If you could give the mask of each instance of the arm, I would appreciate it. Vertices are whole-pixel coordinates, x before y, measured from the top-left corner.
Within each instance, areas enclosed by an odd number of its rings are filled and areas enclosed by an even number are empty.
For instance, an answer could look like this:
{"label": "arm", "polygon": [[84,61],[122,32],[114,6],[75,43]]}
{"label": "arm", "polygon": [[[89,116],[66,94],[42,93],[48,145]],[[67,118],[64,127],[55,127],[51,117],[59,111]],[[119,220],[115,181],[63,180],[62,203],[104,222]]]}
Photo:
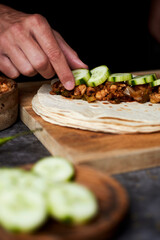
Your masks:
{"label": "arm", "polygon": [[62,82],[66,89],[70,90],[74,88],[74,78],[70,68],[88,68],[79,58],[77,54],[64,40],[59,33],[52,29],[45,18],[38,14],[28,14],[21,12],[15,10],[11,8],[4,5],[0,4],[0,71],[6,75],[11,78],[17,78],[21,74],[28,76],[33,76],[39,73],[45,78],[51,78],[56,72],[61,82]]}

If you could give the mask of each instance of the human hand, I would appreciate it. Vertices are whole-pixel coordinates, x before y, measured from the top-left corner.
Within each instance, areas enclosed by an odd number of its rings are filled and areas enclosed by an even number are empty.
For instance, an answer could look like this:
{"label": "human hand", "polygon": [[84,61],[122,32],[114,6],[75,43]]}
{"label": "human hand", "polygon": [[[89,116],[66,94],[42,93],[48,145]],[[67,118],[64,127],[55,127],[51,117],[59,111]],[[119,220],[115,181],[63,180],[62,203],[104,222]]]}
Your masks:
{"label": "human hand", "polygon": [[71,69],[80,68],[88,68],[79,58],[77,54],[65,41],[60,34],[51,28],[46,19],[42,16],[38,14],[28,14],[21,12],[15,10],[9,7],[0,4],[0,71],[10,78],[17,78],[21,74],[28,76],[33,76],[37,74],[37,73],[41,74],[44,78],[48,79],[54,76],[55,72],[64,86],[68,91],[74,88],[75,84],[74,78]]}

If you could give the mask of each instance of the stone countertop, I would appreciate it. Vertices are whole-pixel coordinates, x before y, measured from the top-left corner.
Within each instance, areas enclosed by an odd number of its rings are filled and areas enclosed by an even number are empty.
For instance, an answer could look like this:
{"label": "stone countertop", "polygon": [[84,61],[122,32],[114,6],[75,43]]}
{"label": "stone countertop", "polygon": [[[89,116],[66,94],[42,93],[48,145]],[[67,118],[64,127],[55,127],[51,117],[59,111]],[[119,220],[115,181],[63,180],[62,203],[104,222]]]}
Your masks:
{"label": "stone countertop", "polygon": [[[127,191],[129,195],[130,201],[130,207],[129,212],[126,218],[121,225],[118,231],[114,240],[159,240],[160,238],[160,166],[155,168],[138,171],[114,175],[112,176],[116,179],[122,184]],[[51,155],[37,139],[33,134],[23,136],[19,137],[7,143],[0,147],[0,166],[15,166],[22,165],[28,163],[33,163],[45,156]],[[14,125],[7,129],[0,132],[0,137],[10,136],[18,133],[23,131],[27,131],[28,129],[19,119]]]}

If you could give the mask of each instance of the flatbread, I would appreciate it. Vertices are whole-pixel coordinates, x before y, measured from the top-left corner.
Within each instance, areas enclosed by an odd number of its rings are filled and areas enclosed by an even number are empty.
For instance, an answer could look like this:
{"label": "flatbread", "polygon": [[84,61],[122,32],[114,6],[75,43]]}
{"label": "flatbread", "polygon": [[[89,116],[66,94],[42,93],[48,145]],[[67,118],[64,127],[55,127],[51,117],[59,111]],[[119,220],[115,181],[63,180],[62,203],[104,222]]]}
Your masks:
{"label": "flatbread", "polygon": [[160,131],[160,104],[152,104],[149,102],[145,103],[131,102],[123,102],[119,104],[112,104],[106,101],[98,101],[93,103],[89,103],[81,99],[72,99],[66,98],[60,95],[50,95],[51,88],[51,84],[43,84],[34,97],[32,101],[32,107],[34,111],[46,121],[57,125],[76,128],[86,130],[102,132],[115,133],[119,134],[126,133],[132,133],[143,132],[143,133]]}

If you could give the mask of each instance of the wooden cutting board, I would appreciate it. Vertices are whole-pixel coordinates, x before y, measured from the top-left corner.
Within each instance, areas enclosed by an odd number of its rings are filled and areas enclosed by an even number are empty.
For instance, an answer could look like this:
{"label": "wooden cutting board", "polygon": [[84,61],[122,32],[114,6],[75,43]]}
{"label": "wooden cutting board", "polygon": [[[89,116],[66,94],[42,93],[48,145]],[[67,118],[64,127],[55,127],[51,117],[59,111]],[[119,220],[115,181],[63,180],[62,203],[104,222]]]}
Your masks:
{"label": "wooden cutting board", "polygon": [[[85,186],[91,190],[95,194],[98,204],[99,210],[97,216],[93,220],[86,224],[81,226],[69,226],[50,219],[38,230],[32,234],[16,234],[10,233],[6,231],[0,227],[0,239],[3,240],[98,240],[106,240],[115,234],[120,223],[126,215],[129,205],[128,196],[126,192],[123,188],[117,181],[112,178],[93,169],[85,166],[75,166],[75,181]],[[30,169],[31,166],[24,167]]]}
{"label": "wooden cutting board", "polygon": [[[19,83],[20,99],[20,115],[22,120],[29,128],[33,130],[36,128],[41,128],[44,130],[35,132],[37,137],[48,150],[51,154],[65,157],[77,164],[86,164],[104,171],[109,174],[113,174],[159,166],[160,166],[160,132],[147,134],[137,134],[119,135],[93,132],[80,130],[54,125],[44,121],[42,118],[35,114],[33,110],[32,111],[31,100],[39,88],[44,82],[26,82],[24,83]],[[160,76],[160,70],[155,71],[158,77]],[[138,72],[139,76],[148,72]]]}

